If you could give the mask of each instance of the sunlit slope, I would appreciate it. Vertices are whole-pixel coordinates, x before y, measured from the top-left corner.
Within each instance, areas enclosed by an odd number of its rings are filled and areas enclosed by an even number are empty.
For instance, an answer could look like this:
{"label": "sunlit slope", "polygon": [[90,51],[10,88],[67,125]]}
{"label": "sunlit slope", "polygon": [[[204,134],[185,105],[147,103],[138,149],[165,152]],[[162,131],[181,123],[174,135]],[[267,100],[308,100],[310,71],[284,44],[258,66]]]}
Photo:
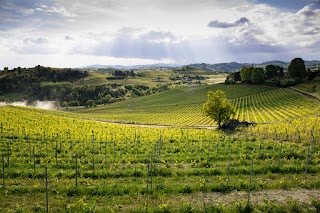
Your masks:
{"label": "sunlit slope", "polygon": [[79,108],[74,111],[83,114],[83,115],[97,119],[121,122],[132,123],[172,125],[201,126],[209,126],[216,125],[214,121],[202,115],[200,110],[201,106],[206,100],[208,91],[220,89],[224,90],[228,99],[234,104],[236,111],[234,118],[255,122],[274,122],[287,119],[291,119],[313,113],[319,109],[318,105],[315,101],[301,95],[285,89],[264,86],[246,85],[208,85],[204,86],[182,86],[163,92],[147,96],[136,98],[113,104],[94,108]]}
{"label": "sunlit slope", "polygon": [[[203,194],[208,197],[225,196],[221,203],[224,212],[236,212],[235,206],[240,205],[229,198],[235,194],[237,202],[247,202],[247,192],[251,193],[251,201],[257,212],[265,212],[267,204],[273,206],[292,203],[292,194],[296,194],[295,199],[301,200],[301,194],[308,196],[303,203],[294,204],[294,209],[315,209],[310,205],[311,199],[319,199],[320,175],[319,161],[320,157],[320,147],[318,142],[320,138],[319,114],[300,117],[288,122],[284,121],[265,125],[256,125],[232,134],[226,134],[215,129],[177,128],[154,128],[89,121],[78,114],[18,107],[0,107],[0,154],[4,172],[0,184],[0,212],[46,212],[46,194],[48,198],[49,212],[93,212],[118,212],[120,205],[124,212],[140,212],[148,207],[151,212],[163,212],[158,206],[165,205],[169,210],[164,212],[187,212],[180,209],[187,201],[195,212],[205,212]],[[264,94],[263,98],[279,90],[270,90],[255,95]],[[275,203],[274,196],[283,197],[280,203]],[[207,199],[205,206],[212,205],[212,199]],[[266,195],[261,202],[257,201],[262,194]],[[49,185],[46,187],[46,173]],[[272,192],[269,200],[268,192]],[[288,196],[283,196],[284,191]],[[282,209],[290,209],[286,206]]]}

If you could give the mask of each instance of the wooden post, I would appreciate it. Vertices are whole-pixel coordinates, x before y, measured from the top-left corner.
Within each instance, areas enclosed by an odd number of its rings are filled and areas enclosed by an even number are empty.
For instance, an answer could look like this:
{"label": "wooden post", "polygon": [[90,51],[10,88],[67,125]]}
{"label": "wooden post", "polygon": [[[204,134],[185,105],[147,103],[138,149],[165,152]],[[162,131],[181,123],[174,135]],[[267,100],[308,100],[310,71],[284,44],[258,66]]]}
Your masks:
{"label": "wooden post", "polygon": [[281,157],[282,149],[282,145],[283,141],[281,139],[281,142],[278,156],[278,167],[282,166],[281,165]]}
{"label": "wooden post", "polygon": [[105,168],[107,168],[107,142],[105,142],[105,148],[104,146],[105,150],[104,148],[105,156]]}
{"label": "wooden post", "polygon": [[48,213],[49,212],[48,201],[48,175],[47,166],[45,167],[45,171],[46,185],[46,212]]}
{"label": "wooden post", "polygon": [[82,144],[82,151],[84,153],[82,153],[84,157],[85,155],[84,143],[84,139],[83,137]]}
{"label": "wooden post", "polygon": [[5,188],[5,165],[4,158],[4,154],[2,154],[2,187]]}
{"label": "wooden post", "polygon": [[115,163],[116,157],[116,146],[115,141],[113,141],[113,145],[114,147],[113,151],[114,151],[113,163]]}
{"label": "wooden post", "polygon": [[94,141],[94,131],[92,131],[92,170],[95,170],[95,156]]}
{"label": "wooden post", "polygon": [[218,164],[218,149],[219,145],[219,141],[218,139],[216,146],[216,167]]}
{"label": "wooden post", "polygon": [[309,155],[310,149],[310,145],[308,145],[306,156],[306,162],[305,169],[304,180],[306,181],[308,166]]}
{"label": "wooden post", "polygon": [[55,146],[55,150],[56,148],[55,152],[56,166],[58,163],[58,145],[56,140]]}
{"label": "wooden post", "polygon": [[250,197],[251,191],[252,177],[253,163],[254,161],[252,157],[252,161],[250,169],[250,180],[248,190],[248,204],[250,204]]}
{"label": "wooden post", "polygon": [[75,183],[77,189],[78,183],[78,157],[76,154],[75,160],[76,158],[75,167]]}
{"label": "wooden post", "polygon": [[229,147],[230,149],[229,161],[228,166],[228,174],[227,185],[229,185],[230,179],[230,172],[231,162],[231,158],[232,152],[231,147]]}
{"label": "wooden post", "polygon": [[33,164],[34,174],[34,178],[36,174],[36,164],[35,153],[35,149],[33,145],[32,149],[33,151],[33,162],[34,166]]}

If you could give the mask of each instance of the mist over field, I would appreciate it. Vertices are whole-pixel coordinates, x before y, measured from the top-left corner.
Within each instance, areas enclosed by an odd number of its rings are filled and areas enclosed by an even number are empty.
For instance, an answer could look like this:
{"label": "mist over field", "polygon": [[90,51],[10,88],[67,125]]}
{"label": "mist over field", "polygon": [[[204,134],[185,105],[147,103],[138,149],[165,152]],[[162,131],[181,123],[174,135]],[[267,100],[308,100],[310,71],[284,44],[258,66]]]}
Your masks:
{"label": "mist over field", "polygon": [[10,105],[14,106],[29,107],[40,109],[51,110],[56,110],[57,108],[55,101],[40,101],[38,100],[31,103],[29,103],[26,101],[8,102],[0,102],[0,106],[6,106]]}

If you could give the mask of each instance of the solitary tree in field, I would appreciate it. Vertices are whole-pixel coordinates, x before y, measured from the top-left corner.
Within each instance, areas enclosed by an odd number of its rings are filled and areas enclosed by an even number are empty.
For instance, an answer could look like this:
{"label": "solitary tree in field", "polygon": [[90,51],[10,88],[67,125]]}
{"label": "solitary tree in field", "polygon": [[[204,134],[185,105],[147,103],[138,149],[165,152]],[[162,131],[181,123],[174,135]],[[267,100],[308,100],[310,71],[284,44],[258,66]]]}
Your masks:
{"label": "solitary tree in field", "polygon": [[306,71],[305,64],[303,60],[304,59],[298,58],[294,58],[291,62],[288,68],[289,73],[292,78],[302,78],[306,76]]}
{"label": "solitary tree in field", "polygon": [[219,128],[221,127],[221,123],[224,122],[228,121],[230,118],[234,113],[234,108],[232,104],[227,100],[225,95],[223,91],[222,90],[218,90],[214,92],[210,91],[208,93],[208,99],[203,105],[201,111],[207,116],[208,116],[214,120],[217,121]]}

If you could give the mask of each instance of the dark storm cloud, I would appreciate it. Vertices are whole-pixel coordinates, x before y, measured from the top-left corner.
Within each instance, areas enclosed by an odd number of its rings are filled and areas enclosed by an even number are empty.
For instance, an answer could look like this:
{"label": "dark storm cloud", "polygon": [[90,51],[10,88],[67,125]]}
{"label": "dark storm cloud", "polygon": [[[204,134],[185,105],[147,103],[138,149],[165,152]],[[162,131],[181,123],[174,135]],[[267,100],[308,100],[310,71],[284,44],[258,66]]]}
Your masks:
{"label": "dark storm cloud", "polygon": [[207,26],[211,28],[227,28],[236,27],[242,25],[246,23],[249,23],[249,19],[248,19],[245,17],[241,17],[241,18],[233,23],[223,22],[221,22],[217,20],[211,21]]}

